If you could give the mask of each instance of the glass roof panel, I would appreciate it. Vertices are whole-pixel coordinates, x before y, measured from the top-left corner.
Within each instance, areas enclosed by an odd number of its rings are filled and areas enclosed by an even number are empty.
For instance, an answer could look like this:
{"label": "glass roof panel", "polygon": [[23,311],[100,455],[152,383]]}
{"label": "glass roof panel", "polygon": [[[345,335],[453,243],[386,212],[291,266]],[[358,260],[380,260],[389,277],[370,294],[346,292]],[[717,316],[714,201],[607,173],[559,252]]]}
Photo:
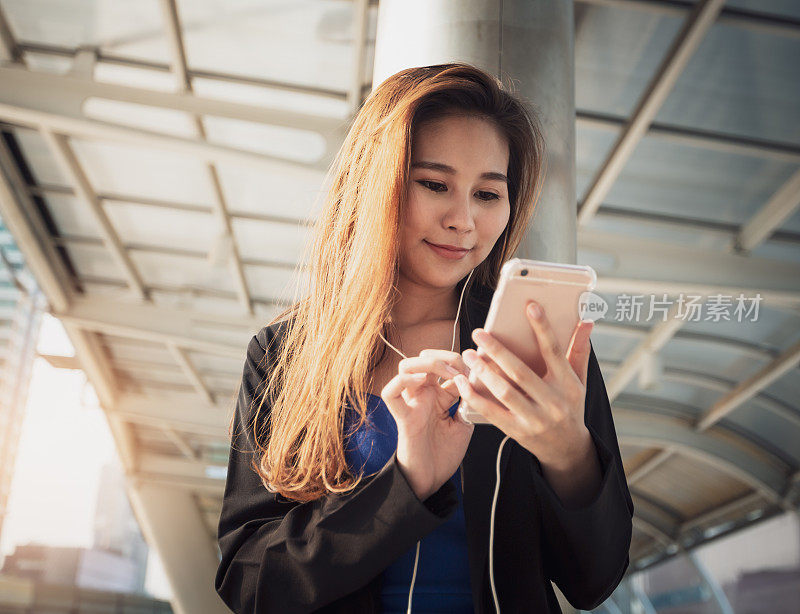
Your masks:
{"label": "glass roof panel", "polygon": [[164,62],[168,61],[169,56],[162,15],[158,0],[137,0],[133,2],[121,2],[117,0],[3,0],[2,5],[14,36],[18,42],[56,45],[71,48],[82,46],[98,46],[102,52],[112,53],[117,56]]}
{"label": "glass roof panel", "polygon": [[125,144],[73,138],[71,142],[78,158],[96,191],[130,195],[134,197],[152,198],[178,202],[190,202],[211,206],[213,194],[207,171],[202,160],[167,151],[154,147],[142,147]]}
{"label": "glass roof panel", "polygon": [[61,169],[51,154],[49,148],[38,131],[22,127],[14,127],[12,131],[30,171],[33,175],[35,183],[63,186],[67,186],[68,182]]}
{"label": "glass roof panel", "polygon": [[792,422],[754,402],[750,401],[739,406],[726,416],[725,420],[747,431],[757,434],[762,441],[761,444],[780,451],[780,457],[788,456],[795,464],[800,464],[800,437],[800,429],[796,422]]}
{"label": "glass roof panel", "polygon": [[633,7],[629,9],[600,6],[582,6],[578,15],[575,36],[575,87],[576,109],[628,116],[648,83],[652,78],[681,24],[681,18],[649,12]]}
{"label": "glass roof panel", "polygon": [[797,110],[800,106],[800,38],[778,36],[767,32],[743,28],[735,25],[721,23],[711,27],[656,117],[657,122],[786,143],[800,144],[800,124],[797,120]]}
{"label": "glass roof panel", "polygon": [[288,170],[280,175],[268,169],[263,170],[248,166],[232,164],[221,160],[216,166],[230,211],[244,214],[248,213],[261,216],[275,215],[284,219],[297,220],[309,219],[313,215],[315,199],[325,196],[321,190],[323,172],[297,168]]}
{"label": "glass roof panel", "polygon": [[800,4],[795,0],[726,0],[726,7],[745,9],[759,13],[770,14],[781,16],[792,17],[800,19]]}
{"label": "glass roof panel", "polygon": [[221,117],[204,116],[204,120],[208,141],[247,151],[251,151],[302,162],[313,163],[319,160],[326,152],[326,142],[320,134],[311,131]]}
{"label": "glass roof panel", "polygon": [[107,200],[104,208],[113,226],[123,233],[125,243],[190,251],[205,254],[213,243],[215,236],[220,230],[220,224],[210,211],[205,213],[186,211],[155,206],[150,206]]}
{"label": "glass roof panel", "polygon": [[48,211],[56,226],[58,234],[64,236],[69,236],[101,240],[102,235],[93,215],[87,209],[75,196],[69,194],[47,193],[44,199]]}
{"label": "glass roof panel", "polygon": [[308,237],[308,232],[305,226],[267,222],[244,219],[233,219],[232,223],[236,240],[238,244],[241,257],[245,260],[287,263],[293,265],[301,259],[301,252]]}
{"label": "glass roof panel", "polygon": [[260,78],[345,92],[352,81],[353,52],[351,31],[353,3],[348,0],[201,0],[178,0],[188,64],[191,68]]}
{"label": "glass roof panel", "polygon": [[343,119],[347,117],[350,112],[350,107],[346,97],[334,97],[311,93],[301,92],[246,83],[238,83],[226,80],[195,77],[192,81],[193,89],[198,96],[212,98],[277,109],[282,109],[327,117]]}
{"label": "glass roof panel", "polygon": [[216,266],[211,266],[206,259],[197,257],[137,250],[129,250],[130,257],[146,285],[152,284],[177,288],[188,285],[205,288],[232,292],[236,292],[236,283],[230,267],[226,265]]}
{"label": "glass roof panel", "polygon": [[797,170],[795,166],[784,162],[692,147],[652,137],[645,137],[639,144],[606,198],[605,202],[616,207],[683,216],[692,218],[743,224],[759,211],[780,186]]}
{"label": "glass roof panel", "polygon": [[[294,292],[296,282],[293,273],[293,268],[258,266],[245,265],[244,270],[248,285],[252,296],[264,300],[278,300],[282,302],[291,300]],[[302,283],[301,288],[307,288],[307,273],[303,273],[300,278]]]}
{"label": "glass roof panel", "polygon": [[178,92],[178,81],[174,73],[135,66],[130,66],[117,63],[100,61],[95,64],[93,77],[96,81],[123,85],[164,92]]}
{"label": "glass roof panel", "polygon": [[73,65],[73,61],[72,57],[68,57],[50,54],[27,51],[24,54],[24,60],[27,67],[33,71],[43,72],[63,75],[69,71]]}
{"label": "glass roof panel", "polygon": [[781,230],[789,231],[793,232],[800,233],[800,209],[797,209],[780,227]]}
{"label": "glass roof panel", "polygon": [[189,114],[181,111],[135,103],[131,103],[101,98],[92,97],[85,100],[83,107],[83,112],[87,117],[111,123],[145,129],[147,131],[173,135],[191,139],[197,139],[197,129]]}

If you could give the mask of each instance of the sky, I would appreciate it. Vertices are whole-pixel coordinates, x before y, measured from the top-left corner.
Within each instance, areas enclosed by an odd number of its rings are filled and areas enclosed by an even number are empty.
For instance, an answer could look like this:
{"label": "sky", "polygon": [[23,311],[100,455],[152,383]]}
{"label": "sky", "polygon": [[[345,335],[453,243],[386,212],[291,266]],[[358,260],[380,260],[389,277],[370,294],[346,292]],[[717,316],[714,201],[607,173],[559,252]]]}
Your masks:
{"label": "sky", "polygon": [[[109,461],[119,462],[109,428],[94,391],[82,371],[53,368],[44,358],[36,358],[33,367],[9,500],[9,510],[0,540],[0,555],[10,555],[16,546],[31,542],[50,545],[91,547],[95,504],[101,467]],[[37,349],[38,353],[70,356],[75,353],[59,321],[48,314],[44,314]],[[169,588],[157,555],[150,548],[145,589],[161,599],[169,599]]]}

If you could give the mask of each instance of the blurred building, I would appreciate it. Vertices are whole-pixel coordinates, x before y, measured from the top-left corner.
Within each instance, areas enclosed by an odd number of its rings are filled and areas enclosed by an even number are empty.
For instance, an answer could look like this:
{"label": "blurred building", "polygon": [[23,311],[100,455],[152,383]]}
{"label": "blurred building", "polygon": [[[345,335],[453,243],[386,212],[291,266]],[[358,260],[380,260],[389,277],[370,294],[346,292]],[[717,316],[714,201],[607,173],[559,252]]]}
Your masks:
{"label": "blurred building", "polygon": [[4,524],[23,417],[32,365],[36,354],[36,341],[43,311],[42,296],[24,265],[24,260],[5,224],[0,218],[0,535]]}
{"label": "blurred building", "polygon": [[118,554],[131,563],[130,592],[144,592],[148,553],[148,548],[131,508],[125,489],[124,476],[118,463],[107,463],[101,468],[95,512],[94,535],[94,550]]}
{"label": "blurred building", "polygon": [[94,545],[91,549],[76,547],[60,547],[31,544],[17,547],[13,553],[6,557],[1,572],[18,578],[26,578],[42,583],[73,586],[81,588],[139,594],[144,593],[147,564],[148,548],[140,532],[127,498],[122,473],[118,464],[108,463],[102,467],[99,482],[95,515]]}

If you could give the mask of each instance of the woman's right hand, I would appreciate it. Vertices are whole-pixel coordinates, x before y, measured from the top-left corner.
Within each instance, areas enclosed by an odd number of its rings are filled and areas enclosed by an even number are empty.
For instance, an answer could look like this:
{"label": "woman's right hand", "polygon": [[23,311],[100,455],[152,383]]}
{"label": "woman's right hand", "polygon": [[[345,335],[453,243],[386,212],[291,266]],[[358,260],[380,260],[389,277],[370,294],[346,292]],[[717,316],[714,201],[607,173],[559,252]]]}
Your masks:
{"label": "woman's right hand", "polygon": [[[455,472],[464,457],[475,425],[464,422],[457,414],[451,419],[448,410],[459,397],[458,389],[452,379],[458,372],[469,376],[469,370],[459,353],[443,350],[425,349],[416,357],[405,358],[400,361],[397,375],[381,390],[381,396],[395,420],[398,432],[397,459],[401,470],[419,499],[424,500],[439,489]],[[439,376],[448,381],[441,385],[436,382]]]}

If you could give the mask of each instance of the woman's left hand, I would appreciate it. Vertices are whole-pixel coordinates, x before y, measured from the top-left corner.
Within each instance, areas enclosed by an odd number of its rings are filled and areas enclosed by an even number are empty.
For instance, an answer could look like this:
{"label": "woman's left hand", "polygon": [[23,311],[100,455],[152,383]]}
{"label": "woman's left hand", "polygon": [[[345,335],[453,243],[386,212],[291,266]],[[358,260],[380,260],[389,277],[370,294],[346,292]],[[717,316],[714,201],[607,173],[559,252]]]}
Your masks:
{"label": "woman's left hand", "polygon": [[593,321],[580,321],[574,330],[567,353],[563,351],[545,314],[538,317],[530,309],[537,303],[530,301],[526,313],[537,338],[547,369],[543,377],[538,375],[512,352],[488,332],[480,328],[473,331],[473,338],[478,346],[488,356],[482,357],[476,350],[468,349],[461,353],[465,362],[500,403],[477,392],[463,375],[456,376],[455,380],[462,397],[471,407],[537,457],[541,463],[558,470],[568,470],[585,457],[587,447],[592,445],[591,436],[584,422],[587,372],[590,353],[589,337],[593,328]]}

